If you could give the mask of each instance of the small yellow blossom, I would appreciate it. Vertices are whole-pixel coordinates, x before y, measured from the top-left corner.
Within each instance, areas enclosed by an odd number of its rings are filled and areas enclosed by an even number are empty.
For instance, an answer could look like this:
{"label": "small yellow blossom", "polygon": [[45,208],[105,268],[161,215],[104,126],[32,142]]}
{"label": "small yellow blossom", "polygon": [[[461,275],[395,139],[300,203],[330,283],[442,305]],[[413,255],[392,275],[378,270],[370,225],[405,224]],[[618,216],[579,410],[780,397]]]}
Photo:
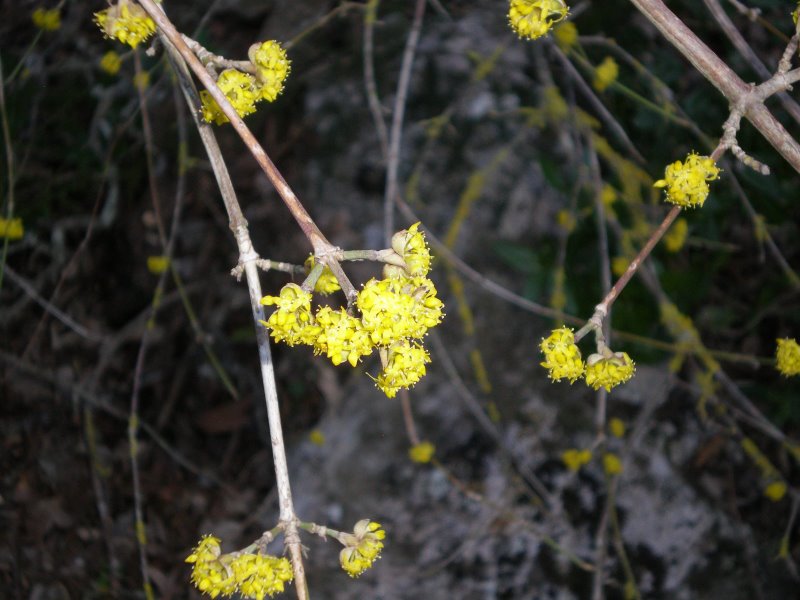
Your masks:
{"label": "small yellow blossom", "polygon": [[107,37],[114,38],[134,48],[155,33],[156,29],[155,22],[151,19],[143,8],[136,3],[128,0],[119,0],[119,2],[102,11],[95,13],[95,21]]}
{"label": "small yellow blossom", "polygon": [[684,207],[700,207],[704,204],[709,192],[708,182],[718,179],[720,171],[713,160],[707,156],[701,156],[695,153],[690,153],[684,161],[677,161],[667,166],[664,179],[659,180],[654,183],[654,187],[665,188],[666,200],[674,204]]}
{"label": "small yellow blossom", "polygon": [[266,596],[272,596],[277,593],[284,592],[285,584],[293,579],[292,567],[288,559],[281,557],[280,558],[268,555],[244,553],[231,560],[230,567],[237,585],[237,590],[243,598],[250,598],[261,600]]}
{"label": "small yellow blossom", "polygon": [[592,457],[592,452],[588,449],[579,450],[574,448],[566,450],[561,454],[562,461],[569,471],[574,472],[579,471],[581,467],[589,463]]}
{"label": "small yellow blossom", "polygon": [[554,28],[554,36],[557,44],[563,49],[567,49],[575,45],[578,39],[578,29],[572,21],[567,21]]}
{"label": "small yellow blossom", "polygon": [[237,587],[236,579],[228,566],[221,558],[220,539],[210,535],[205,535],[189,556],[184,561],[193,564],[191,580],[197,589],[215,598],[219,595],[228,596],[232,595]]}
{"label": "small yellow blossom", "polygon": [[593,87],[597,90],[601,92],[608,88],[618,77],[619,68],[615,60],[612,57],[608,56],[595,68],[595,74],[593,83]]}
{"label": "small yellow blossom", "polygon": [[625,436],[626,428],[625,423],[621,419],[614,417],[609,422],[609,429],[612,435],[617,438],[621,438]]}
{"label": "small yellow blossom", "polygon": [[781,481],[773,481],[766,486],[764,490],[764,495],[772,501],[774,502],[778,502],[783,499],[783,498],[787,492],[787,486],[785,482]]}
{"label": "small yellow blossom", "polygon": [[394,398],[399,390],[409,388],[416,384],[426,373],[426,364],[430,362],[430,357],[424,347],[420,344],[404,339],[392,345],[386,350],[381,350],[387,354],[386,364],[379,374],[376,380],[376,386],[380,389],[390,398]]}
{"label": "small yellow blossom", "polygon": [[[323,269],[322,273],[316,283],[314,289],[314,291],[326,296],[331,294],[341,289],[337,280],[330,268],[326,266]],[[316,264],[315,256],[312,253],[305,261],[304,266],[306,274],[310,273],[310,272]]]}
{"label": "small yellow blossom", "polygon": [[316,324],[319,332],[313,343],[316,354],[325,354],[335,366],[348,361],[354,368],[362,356],[368,355],[372,352],[373,346],[369,334],[364,328],[359,320],[348,314],[344,308],[334,310],[326,305],[318,311],[315,317]]}
{"label": "small yellow blossom", "polygon": [[104,54],[99,64],[101,70],[111,75],[116,75],[120,70],[122,62],[120,55],[112,49]]}
{"label": "small yellow blossom", "polygon": [[411,277],[426,277],[430,269],[431,257],[429,249],[423,232],[418,230],[420,223],[416,222],[406,230],[403,230],[394,234],[391,241],[391,247],[405,262],[408,269],[408,275]]}
{"label": "small yellow blossom", "polygon": [[166,271],[169,266],[169,258],[166,256],[161,255],[157,256],[148,256],[147,261],[147,268],[150,273],[158,275]]}
{"label": "small yellow blossom", "polygon": [[431,443],[427,441],[423,441],[411,447],[408,452],[410,458],[413,462],[421,464],[429,463],[433,457],[435,452],[435,446]]}
{"label": "small yellow blossom", "polygon": [[515,32],[521,37],[532,39],[536,39],[546,35],[553,26],[566,18],[569,9],[563,0],[510,0],[508,17],[510,25]]}
{"label": "small yellow blossom", "polygon": [[[241,118],[256,111],[255,105],[259,97],[254,77],[250,75],[235,69],[226,69],[220,75],[216,83]],[[207,122],[220,125],[230,121],[208,91],[204,90],[200,92],[203,119]]]}
{"label": "small yellow blossom", "polygon": [[623,467],[620,458],[616,454],[612,453],[606,453],[603,457],[603,464],[605,472],[610,476],[620,475],[623,471]]}
{"label": "small yellow blossom", "polygon": [[320,429],[313,429],[309,434],[309,441],[315,445],[322,447],[325,443],[325,437]]}
{"label": "small yellow blossom", "polygon": [[133,84],[136,89],[143,92],[149,87],[150,83],[150,73],[147,71],[142,71],[135,74],[133,78]]}
{"label": "small yellow blossom", "polygon": [[685,243],[688,233],[688,224],[685,218],[679,218],[674,223],[667,233],[663,236],[665,247],[668,252],[675,253],[681,249]]}
{"label": "small yellow blossom", "polygon": [[24,230],[23,223],[21,218],[16,218],[10,219],[0,218],[0,238],[6,238],[10,240],[17,240],[22,238],[24,234]]}
{"label": "small yellow blossom", "polygon": [[379,523],[364,519],[355,524],[353,533],[343,533],[339,534],[339,540],[345,547],[340,553],[340,562],[343,569],[352,577],[357,577],[369,568],[379,557],[384,546],[385,532]]}
{"label": "small yellow blossom", "polygon": [[274,101],[283,90],[284,82],[291,70],[291,62],[288,58],[286,52],[277,41],[272,40],[252,45],[248,53],[250,61],[256,66],[256,79],[258,84],[259,98],[270,102]]}
{"label": "small yellow blossom", "polygon": [[618,196],[616,191],[614,187],[606,183],[603,187],[601,191],[601,201],[606,209],[610,208],[611,206],[616,200]]}
{"label": "small yellow blossom", "polygon": [[800,346],[794,338],[777,339],[776,360],[776,367],[780,373],[787,377],[800,375]]}
{"label": "small yellow blossom", "polygon": [[53,31],[58,30],[61,26],[61,17],[59,8],[47,9],[41,7],[34,10],[32,14],[32,20],[35,26],[44,31]]}
{"label": "small yellow blossom", "polygon": [[369,332],[372,342],[379,346],[388,346],[399,340],[410,337],[421,338],[429,328],[435,326],[441,321],[443,304],[436,294],[436,289],[432,281],[422,278],[388,278],[380,280],[370,279],[358,294],[356,303],[361,313],[363,326]]}
{"label": "small yellow blossom", "polygon": [[611,268],[612,272],[615,276],[619,277],[623,275],[627,269],[630,263],[629,259],[623,256],[619,256],[611,258]]}
{"label": "small yellow blossom", "polygon": [[566,209],[562,209],[557,213],[556,218],[558,224],[565,232],[570,233],[575,229],[576,222],[574,217],[572,211]]}
{"label": "small yellow blossom", "polygon": [[298,285],[289,283],[282,288],[279,296],[266,296],[260,300],[262,305],[274,305],[278,307],[266,321],[261,323],[271,330],[272,337],[277,341],[284,341],[291,346],[299,343],[306,344],[313,344],[320,331],[316,325],[311,310],[311,293],[303,291]]}
{"label": "small yellow blossom", "polygon": [[545,361],[539,364],[548,369],[550,378],[554,381],[559,381],[563,378],[569,379],[571,384],[583,375],[584,365],[580,351],[574,341],[574,334],[571,329],[563,327],[552,331],[550,335],[541,342],[540,347],[545,356]]}
{"label": "small yellow blossom", "polygon": [[635,371],[635,365],[626,352],[617,352],[606,358],[599,354],[593,354],[588,357],[586,364],[586,370],[585,377],[587,385],[596,390],[602,387],[609,391],[614,387],[631,379]]}

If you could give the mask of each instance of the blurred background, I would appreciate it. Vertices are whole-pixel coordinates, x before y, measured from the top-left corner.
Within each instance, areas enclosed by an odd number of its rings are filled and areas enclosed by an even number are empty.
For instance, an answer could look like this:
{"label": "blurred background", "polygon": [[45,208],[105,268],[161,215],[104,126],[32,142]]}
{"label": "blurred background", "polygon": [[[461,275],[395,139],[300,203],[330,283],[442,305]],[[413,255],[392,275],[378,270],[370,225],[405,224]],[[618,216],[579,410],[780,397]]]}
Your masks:
{"label": "blurred background", "polygon": [[[604,294],[603,271],[622,271],[668,211],[653,184],[669,163],[716,146],[728,104],[626,0],[574,2],[569,27],[540,42],[520,41],[508,27],[506,2],[435,0],[428,3],[410,79],[399,162],[400,194],[412,213],[397,211],[397,230],[421,219],[437,258],[432,273],[448,315],[426,342],[433,361],[409,398],[417,435],[435,445],[435,462],[414,463],[400,399],[387,399],[369,378],[380,370],[376,356],[338,368],[304,348],[272,344],[294,492],[299,517],[345,531],[362,518],[378,520],[388,532],[382,559],[356,581],[339,569],[337,543],[307,536],[310,593],[317,598],[736,599],[797,597],[800,384],[774,369],[775,338],[800,334],[800,228],[796,174],[747,122],[738,136],[743,149],[772,168],[768,178],[729,160],[703,209],[686,211],[613,307],[611,345],[637,361],[636,378],[602,398],[583,384],[549,383],[537,345],[563,319],[544,316],[541,306],[586,320]],[[3,598],[144,598],[136,536],[128,428],[132,397],[139,398],[138,464],[149,576],[157,598],[197,597],[184,560],[203,533],[215,533],[228,551],[247,545],[278,520],[269,437],[247,288],[229,274],[239,258],[210,166],[160,44],[145,43],[136,51],[104,37],[92,20],[103,2],[1,2],[2,140],[0,148],[4,236],[0,296],[0,584]],[[345,249],[383,248],[383,203],[386,169],[364,79],[365,3],[327,1],[163,0],[176,27],[219,55],[242,60],[253,42],[275,38],[287,47],[293,66],[282,96],[245,120],[329,240]],[[671,1],[669,6],[747,82],[766,78],[736,49],[709,8],[719,7],[771,73],[793,31],[790,1],[748,0],[753,20],[726,1]],[[227,125],[215,129],[261,257],[302,265],[311,247],[234,131]],[[371,50],[378,100],[389,125],[415,3],[386,0],[378,3]],[[767,103],[790,132],[800,132],[789,100]],[[292,277],[273,270],[262,275],[264,293],[275,294]],[[357,285],[381,272],[373,263],[344,266]],[[61,7],[58,24],[33,24],[35,9]],[[174,229],[172,260],[165,262],[162,236]],[[569,450],[590,450],[587,464],[571,463]],[[436,238],[464,263],[443,259]],[[146,98],[147,135],[139,92]],[[119,53],[118,70],[105,55]]]}

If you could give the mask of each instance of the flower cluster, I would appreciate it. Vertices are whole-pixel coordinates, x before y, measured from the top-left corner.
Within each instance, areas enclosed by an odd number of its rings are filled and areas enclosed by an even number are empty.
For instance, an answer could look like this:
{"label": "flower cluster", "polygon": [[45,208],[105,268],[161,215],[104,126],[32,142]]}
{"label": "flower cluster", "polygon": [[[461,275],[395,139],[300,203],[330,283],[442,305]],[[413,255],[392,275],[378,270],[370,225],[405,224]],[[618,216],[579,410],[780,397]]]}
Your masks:
{"label": "flower cluster", "polygon": [[[443,304],[432,281],[427,278],[431,262],[430,253],[418,223],[394,235],[392,242],[392,261],[384,267],[384,279],[370,279],[358,293],[354,303],[358,316],[343,308],[322,307],[313,312],[311,306],[312,294],[296,284],[286,284],[278,296],[266,296],[260,302],[265,305],[274,305],[278,307],[263,324],[270,329],[273,338],[291,345],[302,344],[313,346],[315,353],[327,356],[335,366],[348,361],[354,368],[361,358],[370,354],[377,347],[383,368],[375,379],[377,387],[391,398],[401,389],[412,387],[425,375],[430,358],[421,341],[428,329],[437,325],[443,317]],[[327,294],[339,289],[338,283],[327,267],[315,284],[315,291]],[[315,266],[313,257],[306,261],[306,269],[310,270]]]}
{"label": "flower cluster", "polygon": [[230,596],[237,592],[244,598],[252,598],[258,600],[284,591],[285,584],[293,579],[291,565],[287,559],[268,555],[239,552],[228,554],[221,554],[220,539],[210,535],[205,535],[184,562],[193,564],[191,580],[198,590],[215,598],[220,595]]}
{"label": "flower cluster", "polygon": [[589,356],[585,363],[577,346],[571,329],[563,327],[552,331],[550,335],[541,342],[540,349],[546,359],[539,364],[548,370],[550,378],[554,381],[566,379],[573,383],[582,377],[590,387],[596,390],[602,387],[609,391],[614,387],[631,379],[635,370],[635,364],[625,352],[614,353],[607,349],[601,354],[597,353]]}
{"label": "flower cluster", "polygon": [[707,156],[701,156],[695,153],[690,153],[684,161],[679,160],[667,166],[664,179],[659,180],[654,183],[654,187],[665,188],[666,200],[674,204],[684,207],[700,207],[704,204],[709,192],[708,182],[715,180],[719,177],[720,170],[716,165],[713,159]]}
{"label": "flower cluster", "polygon": [[593,85],[595,89],[602,92],[610,86],[617,79],[619,72],[619,68],[615,60],[608,55],[595,70]]}
{"label": "flower cluster", "polygon": [[47,9],[40,7],[33,11],[31,17],[35,26],[44,31],[53,31],[58,30],[61,26],[61,17],[59,8]]}
{"label": "flower cluster", "polygon": [[[341,289],[337,279],[328,266],[324,267],[322,272],[314,287],[314,291],[326,296],[331,294]],[[306,274],[307,276],[316,265],[316,261],[312,253],[306,260],[304,264]]]}
{"label": "flower cluster", "polygon": [[385,532],[379,523],[364,519],[355,524],[353,533],[339,533],[339,540],[345,547],[340,553],[340,562],[343,569],[352,577],[357,577],[367,570],[379,556],[384,546],[382,541],[385,537]]}
{"label": "flower cluster", "polygon": [[590,462],[592,457],[592,452],[588,449],[583,449],[579,450],[575,448],[571,448],[564,451],[561,455],[562,461],[569,471],[574,473],[579,471],[582,467]]}
{"label": "flower cluster", "polygon": [[10,219],[0,218],[0,239],[5,238],[12,240],[17,240],[22,238],[24,234],[24,228],[22,219],[18,218],[14,218]]}
{"label": "flower cluster", "polygon": [[785,377],[800,375],[800,346],[794,338],[784,338],[782,339],[777,339],[776,358],[776,367]]}
{"label": "flower cluster", "polygon": [[154,34],[156,30],[156,25],[143,8],[137,3],[126,0],[119,0],[119,2],[102,11],[95,13],[95,21],[104,33],[106,37],[113,38],[134,48],[140,43]]}
{"label": "flower cluster", "polygon": [[433,459],[435,452],[435,447],[430,441],[423,441],[411,447],[408,452],[409,457],[414,463],[423,464],[429,463]]}
{"label": "flower cluster", "polygon": [[537,39],[547,34],[553,26],[566,18],[569,9],[563,0],[510,0],[508,16],[510,25],[515,32],[521,37],[532,39]]}
{"label": "flower cluster", "polygon": [[[290,62],[285,51],[278,42],[272,40],[254,44],[249,51],[249,59],[252,65],[253,75],[233,68],[225,69],[217,78],[217,85],[240,116],[244,117],[255,112],[257,102],[264,100],[270,102],[274,101],[283,89],[284,82],[290,71]],[[210,93],[204,90],[200,93],[202,106],[202,115],[205,121],[219,125],[229,121]]]}
{"label": "flower cluster", "polygon": [[102,70],[110,75],[116,75],[119,71],[122,64],[122,60],[119,54],[112,50],[105,53],[101,59],[99,65],[101,70]]}

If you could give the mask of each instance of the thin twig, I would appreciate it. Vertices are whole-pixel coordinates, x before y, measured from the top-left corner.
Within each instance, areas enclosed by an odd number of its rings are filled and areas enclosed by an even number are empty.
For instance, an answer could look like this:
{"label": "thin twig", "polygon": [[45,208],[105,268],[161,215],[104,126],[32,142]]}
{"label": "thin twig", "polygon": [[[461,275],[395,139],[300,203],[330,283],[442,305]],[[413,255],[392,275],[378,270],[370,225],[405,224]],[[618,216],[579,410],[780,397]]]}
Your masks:
{"label": "thin twig", "polygon": [[364,17],[363,50],[363,61],[364,79],[369,108],[380,144],[384,161],[388,160],[389,150],[388,134],[381,104],[379,99],[375,77],[374,66],[374,29],[380,0],[369,0],[366,6]]}

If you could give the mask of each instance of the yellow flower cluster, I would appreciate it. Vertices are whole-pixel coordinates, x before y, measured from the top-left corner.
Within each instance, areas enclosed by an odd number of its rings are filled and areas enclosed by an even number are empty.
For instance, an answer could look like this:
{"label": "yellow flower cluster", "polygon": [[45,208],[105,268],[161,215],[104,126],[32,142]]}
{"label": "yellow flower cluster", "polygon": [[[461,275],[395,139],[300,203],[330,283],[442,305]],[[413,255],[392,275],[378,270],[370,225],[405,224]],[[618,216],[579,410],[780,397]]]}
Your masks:
{"label": "yellow flower cluster", "polygon": [[782,339],[777,339],[776,360],[776,367],[785,377],[800,375],[800,346],[794,338],[784,338]]}
{"label": "yellow flower cluster", "polygon": [[[355,317],[343,308],[335,309],[325,306],[312,313],[311,305],[312,295],[295,284],[286,284],[278,296],[265,296],[260,302],[265,305],[276,305],[277,309],[263,324],[269,328],[274,339],[291,345],[304,344],[313,346],[316,354],[325,354],[335,366],[347,362],[355,367],[360,359],[378,348],[383,368],[375,380],[378,387],[391,399],[399,390],[411,387],[425,375],[430,358],[420,341],[429,329],[441,322],[443,305],[431,280],[427,279],[431,258],[424,236],[416,224],[406,230],[396,233],[392,241],[394,260],[384,268],[385,279],[370,279],[357,294],[355,305],[361,315]],[[321,293],[330,293],[339,287],[331,271],[324,271],[314,288]],[[313,258],[306,262],[306,269],[313,268]]]}
{"label": "yellow flower cluster", "polygon": [[684,207],[700,207],[704,204],[709,192],[708,182],[715,180],[719,177],[720,170],[716,165],[713,159],[707,156],[701,156],[695,153],[690,153],[684,162],[679,160],[667,166],[664,179],[659,180],[654,183],[654,187],[665,188],[666,200],[674,204]]}
{"label": "yellow flower cluster", "polygon": [[[323,269],[322,273],[316,283],[314,289],[314,291],[326,296],[331,294],[341,289],[337,280],[330,268],[326,266]],[[310,272],[316,264],[315,258],[312,253],[305,261],[304,266],[306,274],[310,273]]]}
{"label": "yellow flower cluster", "polygon": [[340,553],[340,562],[343,569],[352,577],[357,577],[369,568],[378,557],[384,546],[385,532],[379,523],[365,519],[356,523],[352,534],[340,534],[339,540],[346,546]]}
{"label": "yellow flower cluster", "polygon": [[119,0],[119,2],[102,11],[95,13],[95,21],[104,33],[106,37],[113,38],[134,48],[140,43],[154,34],[156,30],[156,25],[143,8],[136,3],[128,0]]}
{"label": "yellow flower cluster", "polygon": [[617,79],[619,72],[619,68],[615,60],[608,55],[595,70],[593,85],[595,89],[602,92],[610,86]]}
{"label": "yellow flower cluster", "polygon": [[285,584],[293,579],[293,575],[290,563],[286,558],[280,558],[268,555],[244,553],[221,554],[220,539],[210,535],[205,535],[185,561],[193,565],[191,580],[197,589],[213,598],[220,596],[230,596],[237,592],[244,598],[261,599],[284,591]]}
{"label": "yellow flower cluster", "polygon": [[562,461],[569,471],[574,472],[579,471],[581,467],[589,463],[592,457],[592,452],[588,449],[579,450],[574,448],[563,451],[561,457]]}
{"label": "yellow flower cluster", "polygon": [[615,386],[628,381],[633,376],[635,369],[634,363],[626,353],[622,352],[613,353],[609,351],[607,356],[592,353],[584,364],[580,351],[575,342],[572,330],[565,327],[552,330],[551,335],[541,341],[540,348],[546,359],[539,364],[548,370],[550,378],[554,381],[567,379],[572,383],[583,377],[588,385],[596,390],[603,386],[608,392]]}
{"label": "yellow flower cluster", "polygon": [[24,234],[24,228],[22,219],[18,218],[8,219],[0,218],[0,239],[5,238],[12,240],[17,240],[22,238]]}
{"label": "yellow flower cluster", "polygon": [[677,253],[684,245],[688,235],[688,224],[686,219],[681,218],[676,220],[670,229],[663,237],[666,250],[671,253]]}
{"label": "yellow flower cluster", "polygon": [[508,16],[510,25],[515,32],[521,37],[532,39],[536,39],[546,35],[553,26],[566,18],[569,9],[563,0],[510,0]]}
{"label": "yellow flower cluster", "polygon": [[623,466],[620,457],[613,453],[606,453],[603,457],[603,463],[604,469],[607,475],[611,476],[620,475],[623,471]]}
{"label": "yellow flower cluster", "polygon": [[[284,82],[290,71],[290,62],[284,49],[274,40],[252,45],[249,51],[249,57],[255,72],[255,76],[235,69],[227,69],[221,73],[217,81],[218,86],[240,116],[244,117],[256,111],[256,103],[263,100],[270,102],[274,101],[283,89]],[[219,125],[230,121],[210,94],[205,90],[200,93],[202,105],[202,115],[205,121]]]}
{"label": "yellow flower cluster", "polygon": [[430,442],[424,441],[412,446],[408,451],[409,457],[413,462],[420,464],[425,464],[431,461],[435,453],[435,446]]}
{"label": "yellow flower cluster", "polygon": [[105,53],[101,59],[99,65],[102,70],[110,75],[116,75],[120,70],[122,63],[120,55],[112,50]]}
{"label": "yellow flower cluster", "polygon": [[59,8],[47,9],[41,7],[34,10],[31,16],[35,26],[44,31],[54,31],[59,29],[61,25],[61,17]]}

